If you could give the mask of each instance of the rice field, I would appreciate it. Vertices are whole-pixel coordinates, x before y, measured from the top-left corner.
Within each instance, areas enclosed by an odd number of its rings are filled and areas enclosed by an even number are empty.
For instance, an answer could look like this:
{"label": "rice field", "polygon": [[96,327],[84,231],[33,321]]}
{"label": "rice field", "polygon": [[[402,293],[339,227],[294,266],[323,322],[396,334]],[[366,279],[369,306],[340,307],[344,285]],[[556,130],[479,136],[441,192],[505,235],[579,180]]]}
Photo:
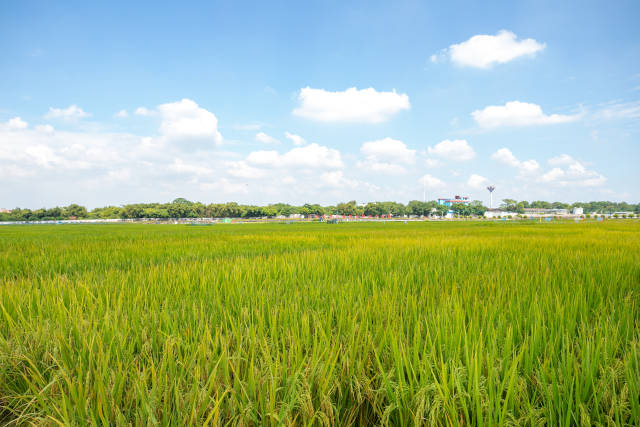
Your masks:
{"label": "rice field", "polygon": [[444,426],[543,425],[640,425],[640,222],[629,220],[600,223],[525,223],[467,222],[219,225],[213,226],[149,225],[8,226],[0,228],[0,424],[21,425],[440,425]]}

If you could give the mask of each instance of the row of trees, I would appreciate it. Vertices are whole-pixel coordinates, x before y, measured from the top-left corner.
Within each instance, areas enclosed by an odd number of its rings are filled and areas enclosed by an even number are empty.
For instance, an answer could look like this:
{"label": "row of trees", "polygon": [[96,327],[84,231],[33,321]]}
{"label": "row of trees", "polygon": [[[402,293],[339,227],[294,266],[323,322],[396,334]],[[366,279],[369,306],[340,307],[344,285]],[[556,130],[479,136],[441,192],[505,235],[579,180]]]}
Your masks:
{"label": "row of trees", "polygon": [[[0,221],[30,221],[57,220],[73,218],[84,219],[101,219],[122,218],[126,219],[145,218],[196,218],[200,217],[215,218],[233,217],[238,218],[248,218],[286,216],[294,214],[309,215],[391,215],[396,217],[407,215],[423,216],[436,215],[442,216],[450,209],[433,201],[424,202],[415,200],[405,204],[395,202],[372,202],[365,205],[358,205],[355,200],[331,206],[322,206],[318,204],[305,204],[301,206],[279,203],[265,206],[243,205],[234,202],[207,204],[192,202],[179,197],[170,203],[158,203],[130,204],[122,206],[110,206],[88,210],[82,206],[74,204],[65,207],[45,208],[34,210],[16,208],[9,212],[0,213]],[[501,207],[515,213],[523,213],[525,208],[540,208],[571,209],[575,207],[583,207],[585,213],[609,213],[623,211],[640,213],[640,204],[617,203],[613,202],[595,202],[567,204],[559,202],[552,203],[540,201],[529,202],[504,199]],[[451,208],[458,216],[482,216],[487,208],[479,201],[474,201],[467,205],[455,206]]]}
{"label": "row of trees", "polygon": [[517,201],[513,199],[504,199],[500,207],[511,212],[524,213],[525,208],[560,209],[565,209],[570,210],[576,207],[582,207],[585,213],[590,213],[609,214],[622,211],[629,212],[640,213],[640,204],[630,204],[626,202],[595,201],[587,202],[577,202],[572,204],[559,202],[533,201],[534,202],[522,201]]}

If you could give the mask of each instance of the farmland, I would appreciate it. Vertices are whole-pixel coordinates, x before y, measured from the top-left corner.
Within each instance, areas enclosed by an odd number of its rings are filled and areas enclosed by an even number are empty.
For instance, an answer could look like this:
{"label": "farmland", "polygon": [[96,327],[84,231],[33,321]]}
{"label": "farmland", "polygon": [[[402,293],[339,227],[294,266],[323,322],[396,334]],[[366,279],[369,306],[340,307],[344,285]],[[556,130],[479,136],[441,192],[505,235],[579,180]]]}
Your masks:
{"label": "farmland", "polygon": [[141,225],[12,226],[0,228],[0,423],[28,424],[295,425],[553,425],[640,425],[640,222],[624,221],[549,224],[488,222],[212,225]]}

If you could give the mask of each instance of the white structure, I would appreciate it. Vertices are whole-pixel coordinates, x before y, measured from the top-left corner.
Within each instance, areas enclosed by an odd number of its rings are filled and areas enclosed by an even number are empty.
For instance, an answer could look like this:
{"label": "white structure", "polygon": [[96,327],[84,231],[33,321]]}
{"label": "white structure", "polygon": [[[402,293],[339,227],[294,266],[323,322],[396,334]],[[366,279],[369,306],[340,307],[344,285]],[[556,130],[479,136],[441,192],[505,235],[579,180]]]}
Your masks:
{"label": "white structure", "polygon": [[583,208],[581,207],[574,207],[572,211],[572,214],[575,215],[583,215]]}
{"label": "white structure", "polygon": [[562,209],[530,208],[524,208],[524,213],[528,216],[561,216],[568,215],[568,209]]}
{"label": "white structure", "polygon": [[485,218],[490,218],[507,217],[509,216],[516,217],[518,214],[514,212],[504,211],[501,209],[489,209],[484,213]]}
{"label": "white structure", "polygon": [[493,201],[492,196],[494,189],[495,191],[495,186],[491,185],[487,187],[486,187],[490,194],[490,209],[493,209]]}

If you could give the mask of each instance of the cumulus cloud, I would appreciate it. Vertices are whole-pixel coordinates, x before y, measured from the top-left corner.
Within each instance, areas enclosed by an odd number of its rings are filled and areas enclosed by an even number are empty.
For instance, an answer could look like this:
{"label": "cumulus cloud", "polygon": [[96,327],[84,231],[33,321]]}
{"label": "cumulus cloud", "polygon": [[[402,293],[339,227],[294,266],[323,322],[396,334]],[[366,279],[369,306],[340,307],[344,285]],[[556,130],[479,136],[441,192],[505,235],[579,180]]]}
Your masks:
{"label": "cumulus cloud", "polygon": [[267,151],[263,150],[259,150],[250,153],[247,157],[247,162],[248,162],[254,165],[268,167],[274,167],[279,165],[281,160],[281,155],[277,151],[273,150]]}
{"label": "cumulus cloud", "polygon": [[538,172],[540,168],[539,163],[535,160],[532,159],[524,161],[520,161],[508,148],[501,148],[492,155],[492,159],[496,160],[504,164],[518,169],[521,176],[530,176]]}
{"label": "cumulus cloud", "polygon": [[441,180],[429,174],[425,174],[425,175],[421,177],[418,181],[419,183],[428,189],[439,189],[444,187],[445,183]]}
{"label": "cumulus cloud", "polygon": [[265,171],[255,167],[250,166],[246,161],[227,161],[226,164],[228,174],[234,177],[245,179],[252,179],[261,178],[265,175]]}
{"label": "cumulus cloud", "polygon": [[266,144],[279,144],[280,142],[275,138],[263,132],[258,132],[255,137],[256,141]]}
{"label": "cumulus cloud", "polygon": [[467,182],[467,185],[475,189],[482,189],[488,184],[488,180],[487,178],[477,174],[472,174],[469,178]]}
{"label": "cumulus cloud", "polygon": [[567,165],[572,163],[576,161],[570,155],[566,154],[561,154],[561,155],[554,157],[550,158],[548,161],[549,164],[553,166],[562,165]]}
{"label": "cumulus cloud", "polygon": [[319,188],[341,189],[345,189],[349,192],[356,190],[361,190],[371,194],[378,192],[381,188],[376,185],[355,179],[347,178],[342,170],[336,170],[334,171],[328,171],[321,174],[318,183]]}
{"label": "cumulus cloud", "polygon": [[519,173],[519,178],[534,182],[539,182],[552,185],[566,187],[589,187],[600,186],[606,182],[606,177],[596,171],[590,170],[583,164],[567,154],[563,154],[549,159],[548,163],[555,167],[548,171],[543,173],[539,164],[536,160],[519,161],[508,148],[501,148],[492,155],[492,158],[504,164],[518,169]]}
{"label": "cumulus cloud", "polygon": [[305,146],[294,148],[287,152],[281,154],[274,150],[270,151],[261,150],[252,152],[247,156],[246,161],[253,166],[272,167],[315,168],[324,168],[328,169],[341,168],[344,166],[340,151],[313,143]]}
{"label": "cumulus cloud", "polygon": [[35,128],[36,131],[41,133],[50,134],[54,132],[55,130],[53,126],[46,124],[44,125],[37,125]]}
{"label": "cumulus cloud", "polygon": [[322,183],[328,186],[333,187],[344,187],[353,188],[357,187],[358,183],[356,180],[350,180],[345,177],[343,171],[338,170],[336,171],[331,171],[323,173],[320,177]]}
{"label": "cumulus cloud", "polygon": [[5,130],[18,130],[25,129],[28,127],[28,123],[23,120],[19,117],[15,117],[8,120],[8,121],[4,123],[0,123],[0,129]]}
{"label": "cumulus cloud", "polygon": [[57,108],[49,107],[49,113],[45,114],[45,118],[50,119],[60,119],[67,120],[71,121],[88,117],[91,115],[86,112],[76,105],[72,105],[66,108]]}
{"label": "cumulus cloud", "polygon": [[493,159],[498,161],[506,165],[514,167],[519,167],[520,162],[511,151],[507,148],[501,148],[495,152],[492,156]]}
{"label": "cumulus cloud", "polygon": [[441,166],[442,166],[443,162],[437,159],[429,158],[425,158],[425,165],[430,168],[435,168]]}
{"label": "cumulus cloud", "polygon": [[198,140],[215,144],[221,144],[223,139],[218,129],[218,121],[215,115],[203,108],[199,107],[197,103],[189,99],[183,99],[180,101],[169,103],[159,105],[157,109],[161,118],[160,130],[165,137],[171,140]]}
{"label": "cumulus cloud", "polygon": [[546,125],[571,122],[580,118],[580,114],[572,115],[566,115],[554,114],[548,115],[544,114],[540,106],[535,104],[517,101],[511,101],[502,106],[488,106],[481,110],[475,110],[471,114],[476,123],[483,128],[489,129],[508,126]]}
{"label": "cumulus cloud", "polygon": [[[185,143],[175,143],[173,139],[194,136],[211,142],[215,127],[211,126],[211,116],[195,103],[181,101],[162,105],[151,111],[158,129],[150,136],[141,136],[128,133],[106,133],[93,126],[88,130],[55,130],[49,125],[30,126],[17,119],[0,123],[0,178],[10,186],[7,197],[11,205],[52,206],[62,203],[78,202],[90,206],[146,200],[171,200],[178,196],[204,201],[235,200],[240,202],[267,203],[283,200],[298,203],[311,200],[327,203],[377,194],[378,187],[347,176],[340,150],[313,143],[282,150],[265,150],[255,151],[244,157],[239,152],[217,150],[214,144],[200,145],[198,151],[185,148]],[[251,197],[243,201],[242,196],[250,193]],[[123,201],[123,191],[130,196]]]}
{"label": "cumulus cloud", "polygon": [[128,146],[135,153],[135,137],[120,135],[110,135],[64,132],[54,132],[52,127],[46,125],[33,130],[23,128],[18,130],[0,129],[0,169],[11,166],[16,170],[30,170],[33,174],[51,171],[62,174],[68,171],[108,168],[112,163],[123,161],[124,148]]}
{"label": "cumulus cloud", "polygon": [[294,145],[299,146],[306,144],[306,140],[302,137],[300,135],[294,134],[287,132],[285,132],[285,137],[290,140],[291,140]]}
{"label": "cumulus cloud", "polygon": [[249,187],[247,183],[236,182],[225,177],[222,178],[218,179],[211,182],[203,182],[199,183],[199,189],[208,193],[213,191],[220,192],[226,195],[230,195],[236,197],[240,194],[249,194]]}
{"label": "cumulus cloud", "polygon": [[206,166],[193,163],[188,163],[183,160],[177,157],[172,164],[168,168],[176,173],[193,175],[200,176],[211,176],[214,172],[211,168]]}
{"label": "cumulus cloud", "polygon": [[345,122],[378,123],[386,121],[399,112],[410,108],[409,97],[405,94],[399,94],[394,90],[390,92],[379,92],[372,88],[358,90],[355,86],[346,90],[334,92],[307,87],[300,90],[298,97],[301,106],[293,110],[293,114],[300,117],[325,122]]}
{"label": "cumulus cloud", "polygon": [[444,140],[432,147],[428,147],[428,154],[451,160],[460,161],[467,161],[473,159],[475,156],[475,152],[466,140]]}
{"label": "cumulus cloud", "polygon": [[565,154],[549,160],[549,164],[562,165],[566,166],[565,168],[555,167],[540,177],[540,181],[546,183],[553,184],[564,187],[569,186],[594,187],[603,185],[606,181],[606,177],[596,171],[590,170],[582,163]]}
{"label": "cumulus cloud", "polygon": [[[510,31],[503,30],[494,35],[476,35],[461,43],[452,45],[447,49],[444,50],[443,54],[451,59],[452,62],[460,66],[466,66],[485,69],[491,67],[496,64],[503,64],[524,56],[533,56],[544,49],[546,45],[530,38],[526,39],[518,40],[516,34]],[[438,61],[438,56],[433,55],[431,59],[433,63]]]}
{"label": "cumulus cloud", "polygon": [[410,165],[415,163],[416,150],[411,150],[401,141],[387,137],[381,140],[365,142],[361,147],[360,151],[365,156],[364,160],[358,163],[359,167],[375,172],[390,174],[400,174],[406,171],[405,166]]}
{"label": "cumulus cloud", "polygon": [[147,107],[139,107],[135,110],[134,114],[136,115],[143,116],[151,116],[155,115],[155,112],[146,108]]}

